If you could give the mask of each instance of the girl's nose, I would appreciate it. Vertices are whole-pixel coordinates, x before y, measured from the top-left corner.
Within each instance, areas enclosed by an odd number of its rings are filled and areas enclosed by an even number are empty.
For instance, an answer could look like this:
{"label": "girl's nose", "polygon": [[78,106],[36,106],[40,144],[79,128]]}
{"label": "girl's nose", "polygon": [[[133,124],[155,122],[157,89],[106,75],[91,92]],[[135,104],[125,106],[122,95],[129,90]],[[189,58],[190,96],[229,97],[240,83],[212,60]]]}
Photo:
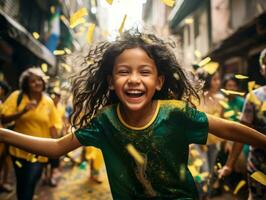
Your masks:
{"label": "girl's nose", "polygon": [[134,73],[132,73],[129,77],[128,82],[131,83],[139,83],[140,81],[140,76],[138,74]]}

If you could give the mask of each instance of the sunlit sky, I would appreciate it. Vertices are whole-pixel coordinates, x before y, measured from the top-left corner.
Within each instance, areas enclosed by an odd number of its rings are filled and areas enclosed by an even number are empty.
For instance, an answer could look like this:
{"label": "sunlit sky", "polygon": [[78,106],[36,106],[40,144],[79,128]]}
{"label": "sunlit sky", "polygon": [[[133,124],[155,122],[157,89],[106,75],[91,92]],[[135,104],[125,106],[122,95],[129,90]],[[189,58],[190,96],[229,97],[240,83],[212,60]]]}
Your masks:
{"label": "sunlit sky", "polygon": [[100,2],[102,7],[106,10],[107,18],[107,25],[106,27],[107,31],[113,35],[114,33],[118,33],[118,30],[123,20],[124,15],[126,14],[127,16],[124,27],[124,30],[130,29],[130,28],[138,26],[141,26],[142,22],[142,11],[143,3],[147,2],[145,1],[147,0],[113,0],[113,4],[109,5],[106,1],[107,0],[101,0]]}

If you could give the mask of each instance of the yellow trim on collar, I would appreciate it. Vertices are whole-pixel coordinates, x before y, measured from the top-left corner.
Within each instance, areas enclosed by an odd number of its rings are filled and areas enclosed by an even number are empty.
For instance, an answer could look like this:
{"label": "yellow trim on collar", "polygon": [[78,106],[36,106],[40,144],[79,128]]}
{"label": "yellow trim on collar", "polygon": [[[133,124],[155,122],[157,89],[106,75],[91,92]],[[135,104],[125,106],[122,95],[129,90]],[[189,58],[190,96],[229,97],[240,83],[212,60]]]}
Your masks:
{"label": "yellow trim on collar", "polygon": [[126,123],[122,117],[120,110],[120,104],[117,105],[117,109],[116,109],[118,117],[121,123],[126,127],[133,130],[143,130],[149,127],[155,120],[158,114],[160,107],[160,100],[158,100],[157,103],[156,109],[154,114],[149,122],[145,125],[141,127],[138,127],[132,126]]}

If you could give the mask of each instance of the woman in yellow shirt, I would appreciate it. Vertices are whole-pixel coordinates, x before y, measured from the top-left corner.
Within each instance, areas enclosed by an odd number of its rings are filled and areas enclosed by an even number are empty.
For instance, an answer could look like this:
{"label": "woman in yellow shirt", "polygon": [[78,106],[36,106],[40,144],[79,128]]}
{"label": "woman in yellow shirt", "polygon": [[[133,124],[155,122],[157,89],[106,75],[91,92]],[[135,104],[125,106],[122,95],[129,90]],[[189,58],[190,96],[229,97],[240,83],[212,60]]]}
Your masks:
{"label": "woman in yellow shirt", "polygon": [[[13,92],[7,99],[3,105],[2,115],[2,121],[5,123],[13,121],[15,122],[14,130],[29,135],[48,138],[56,136],[56,130],[55,125],[58,116],[56,113],[55,105],[48,95],[44,94],[45,86],[45,76],[39,68],[30,68],[22,73],[19,82],[21,90]],[[10,154],[11,154],[16,176],[17,184],[17,200],[32,200],[35,188],[35,187],[42,174],[43,167],[49,158],[32,154],[20,149],[11,146],[9,150]],[[18,106],[18,98],[22,98]]]}

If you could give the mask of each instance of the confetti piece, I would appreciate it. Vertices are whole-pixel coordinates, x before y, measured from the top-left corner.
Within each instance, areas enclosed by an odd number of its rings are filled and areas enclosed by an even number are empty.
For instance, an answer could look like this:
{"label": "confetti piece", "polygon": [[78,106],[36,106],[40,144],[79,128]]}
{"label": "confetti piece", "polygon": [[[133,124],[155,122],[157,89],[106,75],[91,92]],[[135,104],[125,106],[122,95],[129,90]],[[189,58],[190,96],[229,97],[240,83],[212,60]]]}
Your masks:
{"label": "confetti piece", "polygon": [[34,38],[38,40],[40,36],[39,33],[35,32],[32,33],[32,34]]}
{"label": "confetti piece", "polygon": [[234,95],[244,96],[246,94],[243,92],[241,92],[230,90],[221,89],[221,91],[225,93],[227,95],[233,94]]}
{"label": "confetti piece", "polygon": [[218,162],[217,164],[218,168],[219,169],[223,168],[222,167],[221,163]]}
{"label": "confetti piece", "polygon": [[64,50],[67,54],[71,54],[72,53],[70,49],[66,48],[64,48]]}
{"label": "confetti piece", "polygon": [[85,161],[83,161],[79,166],[80,169],[82,170],[86,170],[87,166],[87,162]]}
{"label": "confetti piece", "polygon": [[107,3],[111,5],[112,5],[113,1],[114,0],[106,0]]}
{"label": "confetti piece", "polygon": [[19,161],[15,161],[15,163],[20,169],[22,166],[22,165]]}
{"label": "confetti piece", "polygon": [[65,53],[65,51],[63,50],[54,50],[53,53],[55,55],[64,55]]}
{"label": "confetti piece", "polygon": [[235,113],[235,111],[231,110],[226,112],[222,115],[226,118],[229,118],[233,116]]}
{"label": "confetti piece", "polygon": [[230,190],[229,186],[225,185],[223,187],[226,192],[230,191]]}
{"label": "confetti piece", "polygon": [[185,180],[186,176],[185,177],[186,171],[185,167],[186,169],[185,165],[182,164],[180,168],[180,169],[179,173],[180,177],[181,180]]}
{"label": "confetti piece", "polygon": [[201,58],[202,55],[200,51],[199,50],[195,50],[194,53],[197,58]]}
{"label": "confetti piece", "polygon": [[173,7],[175,4],[175,0],[161,0],[163,3],[170,7]]}
{"label": "confetti piece", "polygon": [[72,29],[78,25],[85,23],[87,21],[83,18],[80,18],[76,20],[72,23],[70,23],[70,28],[72,28]]}
{"label": "confetti piece", "polygon": [[200,176],[202,180],[205,180],[208,176],[209,178],[210,173],[208,172],[202,172],[204,173],[200,173]]}
{"label": "confetti piece", "polygon": [[61,65],[67,72],[71,72],[71,67],[68,65],[64,63],[61,63]]}
{"label": "confetti piece", "polygon": [[197,64],[201,67],[205,65],[211,61],[211,59],[212,58],[208,57],[204,59]]}
{"label": "confetti piece", "polygon": [[203,165],[203,161],[200,159],[196,159],[193,164],[197,167],[199,167]]}
{"label": "confetti piece", "polygon": [[248,83],[248,90],[249,92],[252,91],[255,85],[255,81],[251,81],[249,82]]}
{"label": "confetti piece", "polygon": [[86,21],[83,17],[87,15],[88,15],[88,13],[87,8],[82,8],[80,9],[73,14],[70,18],[70,28],[73,28],[78,25],[82,23],[85,23]]}
{"label": "confetti piece", "polygon": [[266,111],[266,101],[264,101],[261,107],[260,111],[262,112]]}
{"label": "confetti piece", "polygon": [[245,180],[241,180],[237,185],[233,193],[235,196],[239,191],[246,183],[246,181]]}
{"label": "confetti piece", "polygon": [[257,171],[251,174],[251,178],[252,178],[258,182],[264,185],[265,187],[266,185],[266,175],[260,171]]}
{"label": "confetti piece", "polygon": [[217,70],[219,66],[219,63],[215,62],[209,62],[209,63],[203,66],[202,69],[209,73],[210,74],[214,74]]}
{"label": "confetti piece", "polygon": [[138,163],[143,165],[144,163],[144,159],[140,154],[135,148],[132,144],[128,144],[126,147],[128,151],[132,156]]}
{"label": "confetti piece", "polygon": [[119,31],[120,35],[123,31],[124,26],[127,16],[127,15],[124,15],[123,20],[120,26]]}
{"label": "confetti piece", "polygon": [[46,63],[42,63],[41,66],[42,71],[46,73],[48,70],[48,65]]}
{"label": "confetti piece", "polygon": [[55,13],[55,6],[51,6],[50,9],[50,11],[52,14]]}
{"label": "confetti piece", "polygon": [[256,106],[260,106],[261,102],[259,100],[255,95],[253,91],[252,90],[249,94],[249,95],[247,99],[249,102],[255,104]]}
{"label": "confetti piece", "polygon": [[236,74],[235,77],[237,79],[248,79],[250,77],[246,76],[240,74]]}
{"label": "confetti piece", "polygon": [[92,44],[93,40],[94,32],[95,28],[95,24],[90,24],[88,28],[87,37],[88,38],[86,38],[88,43],[91,44]]}
{"label": "confetti piece", "polygon": [[190,173],[191,171],[192,176],[195,177],[198,175],[199,175],[198,170],[197,171],[196,166],[192,165],[190,165],[188,166]]}
{"label": "confetti piece", "polygon": [[229,109],[229,106],[227,102],[220,100],[219,103],[223,108],[228,109]]}

